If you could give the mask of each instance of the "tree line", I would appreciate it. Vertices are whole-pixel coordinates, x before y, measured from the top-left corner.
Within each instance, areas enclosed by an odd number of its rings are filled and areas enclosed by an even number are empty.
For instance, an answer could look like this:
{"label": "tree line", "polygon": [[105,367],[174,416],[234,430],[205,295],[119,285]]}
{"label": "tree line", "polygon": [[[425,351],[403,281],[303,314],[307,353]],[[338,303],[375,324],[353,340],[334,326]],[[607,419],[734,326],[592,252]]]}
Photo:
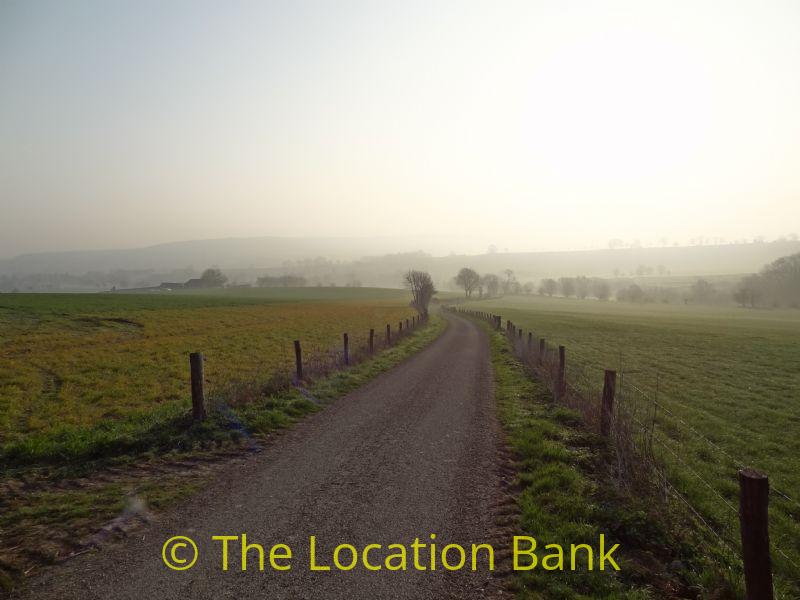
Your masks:
{"label": "tree line", "polygon": [[745,276],[736,284],[731,280],[714,283],[702,278],[681,287],[673,285],[643,287],[629,279],[609,279],[581,276],[542,279],[537,286],[530,282],[521,285],[509,268],[500,275],[490,274],[481,275],[473,269],[467,267],[460,269],[454,279],[455,284],[464,291],[467,298],[537,293],[548,297],[559,296],[569,298],[585,299],[590,297],[605,301],[614,297],[618,301],[638,303],[653,302],[667,303],[676,302],[705,304],[728,303],[732,300],[744,307],[775,307],[800,308],[800,252],[792,255],[780,258],[766,266],[758,273]]}
{"label": "tree line", "polygon": [[491,274],[482,275],[473,269],[466,267],[460,270],[454,279],[457,286],[464,290],[466,297],[471,298],[475,293],[479,297],[492,297],[500,295],[529,294],[537,293],[541,295],[552,296],[558,294],[567,297],[575,297],[582,299],[592,296],[602,300],[608,300],[611,294],[611,287],[608,281],[601,278],[580,276],[542,279],[537,287],[533,282],[520,283],[516,278],[512,270],[506,269],[501,275]]}
{"label": "tree line", "polygon": [[800,308],[800,252],[776,260],[763,268],[760,273],[746,276],[739,283],[733,294],[733,299],[739,304],[744,307],[754,308],[758,306]]}

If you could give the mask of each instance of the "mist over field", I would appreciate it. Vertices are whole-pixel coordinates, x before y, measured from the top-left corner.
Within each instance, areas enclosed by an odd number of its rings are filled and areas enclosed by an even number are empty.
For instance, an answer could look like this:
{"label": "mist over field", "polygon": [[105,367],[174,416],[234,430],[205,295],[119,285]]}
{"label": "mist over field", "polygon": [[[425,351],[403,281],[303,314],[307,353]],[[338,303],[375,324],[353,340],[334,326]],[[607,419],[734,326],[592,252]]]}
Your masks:
{"label": "mist over field", "polygon": [[204,269],[211,266],[222,269],[232,285],[258,285],[259,277],[300,277],[293,285],[401,287],[403,274],[410,268],[429,271],[441,289],[458,289],[452,280],[459,268],[468,266],[481,272],[499,274],[511,269],[519,282],[537,286],[541,279],[578,276],[614,278],[635,277],[684,283],[698,277],[730,279],[759,271],[765,265],[777,259],[800,251],[800,242],[793,239],[724,244],[654,247],[623,246],[622,241],[612,241],[613,249],[552,252],[511,252],[491,243],[484,252],[466,253],[436,251],[448,247],[463,247],[464,240],[454,236],[435,238],[409,237],[367,238],[263,238],[208,240],[172,243],[137,249],[29,254],[0,261],[0,291],[96,291],[157,286],[164,282],[182,281],[199,276]]}

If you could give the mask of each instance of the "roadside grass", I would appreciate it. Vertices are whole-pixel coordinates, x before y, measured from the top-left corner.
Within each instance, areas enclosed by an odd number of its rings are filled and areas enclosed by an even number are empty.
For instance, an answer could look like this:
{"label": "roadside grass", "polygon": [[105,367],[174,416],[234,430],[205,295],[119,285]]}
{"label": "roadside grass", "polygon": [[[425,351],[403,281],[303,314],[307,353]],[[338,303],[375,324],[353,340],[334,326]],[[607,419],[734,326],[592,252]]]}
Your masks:
{"label": "roadside grass", "polygon": [[104,471],[100,476],[50,482],[34,480],[23,483],[5,480],[0,485],[3,496],[3,510],[0,514],[0,594],[12,592],[40,567],[69,559],[73,554],[83,552],[104,541],[126,534],[130,527],[149,519],[150,510],[161,510],[201,489],[214,473],[201,462],[189,465],[182,461],[180,468],[170,465],[169,460],[186,457],[166,456],[160,461],[151,461],[142,465],[143,470]]}
{"label": "roadside grass", "polygon": [[[214,469],[224,465],[248,448],[256,448],[269,436],[327,405],[426,347],[440,335],[446,326],[446,320],[432,315],[427,324],[399,340],[395,345],[356,365],[308,383],[305,394],[295,388],[248,399],[247,403],[219,394],[213,398],[214,405],[206,422],[192,425],[183,409],[150,418],[138,417],[126,428],[97,426],[91,433],[75,430],[61,438],[49,438],[39,453],[35,468],[26,469],[17,462],[14,475],[0,479],[0,499],[3,509],[0,519],[0,590],[11,590],[38,565],[56,562],[85,547],[103,524],[126,515],[135,519],[151,509],[162,510],[202,488],[213,477]],[[50,461],[46,470],[41,468],[46,459]]]}
{"label": "roadside grass", "polygon": [[[773,546],[772,558],[778,597],[793,598],[800,596],[800,566],[800,542],[800,353],[800,310],[749,310],[733,307],[683,306],[652,304],[642,305],[557,298],[513,297],[469,303],[472,308],[501,314],[523,329],[567,348],[567,377],[576,366],[593,375],[598,386],[602,385],[602,368],[625,369],[626,403],[647,418],[655,418],[654,452],[666,464],[668,479],[737,554],[739,545],[737,469],[747,465],[768,474],[773,492],[770,499],[770,535]],[[656,398],[671,414],[653,409],[649,399]],[[706,551],[717,552],[723,545],[711,538]],[[647,397],[634,391],[631,383],[643,391]]]}
{"label": "roadside grass", "polygon": [[579,414],[569,409],[555,405],[547,388],[532,378],[513,354],[504,335],[491,331],[490,336],[499,417],[516,460],[520,490],[517,501],[520,511],[519,530],[537,539],[537,556],[541,559],[546,553],[545,544],[559,544],[566,549],[565,564],[569,569],[569,544],[587,543],[597,549],[600,533],[606,536],[606,549],[619,542],[620,548],[614,553],[621,570],[589,571],[583,566],[575,571],[545,571],[540,569],[516,572],[516,596],[525,599],[561,599],[590,598],[627,599],[694,597],[737,598],[737,579],[727,575],[697,549],[703,536],[664,512],[659,502],[645,496],[636,497],[616,488],[608,464],[610,453],[604,439],[583,429]]}

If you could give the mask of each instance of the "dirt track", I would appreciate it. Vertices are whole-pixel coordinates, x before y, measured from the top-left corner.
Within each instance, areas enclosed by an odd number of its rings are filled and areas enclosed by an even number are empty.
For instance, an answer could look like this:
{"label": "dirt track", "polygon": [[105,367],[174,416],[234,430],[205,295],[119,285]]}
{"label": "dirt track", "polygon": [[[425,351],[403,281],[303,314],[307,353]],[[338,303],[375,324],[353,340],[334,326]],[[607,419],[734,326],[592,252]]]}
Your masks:
{"label": "dirt track", "polygon": [[[30,582],[25,597],[50,598],[156,599],[161,598],[482,598],[496,594],[495,580],[488,572],[407,571],[368,571],[359,567],[352,571],[309,572],[307,551],[309,535],[317,535],[320,562],[331,564],[332,547],[345,542],[360,548],[367,544],[411,543],[416,536],[428,543],[430,533],[437,533],[437,544],[494,542],[497,552],[508,544],[492,540],[495,518],[493,510],[501,493],[498,469],[498,434],[492,399],[492,379],[486,340],[477,325],[450,315],[448,330],[428,348],[292,429],[264,451],[230,470],[204,491],[127,540],[46,571]],[[293,550],[292,571],[278,572],[269,569],[259,573],[256,553],[252,552],[247,573],[241,571],[239,543],[231,544],[230,571],[220,570],[220,542],[211,542],[211,535],[241,535],[264,546],[286,542]],[[165,568],[161,556],[163,542],[176,534],[192,537],[201,550],[193,569],[179,572]],[[379,563],[385,552],[375,552],[373,562]]]}

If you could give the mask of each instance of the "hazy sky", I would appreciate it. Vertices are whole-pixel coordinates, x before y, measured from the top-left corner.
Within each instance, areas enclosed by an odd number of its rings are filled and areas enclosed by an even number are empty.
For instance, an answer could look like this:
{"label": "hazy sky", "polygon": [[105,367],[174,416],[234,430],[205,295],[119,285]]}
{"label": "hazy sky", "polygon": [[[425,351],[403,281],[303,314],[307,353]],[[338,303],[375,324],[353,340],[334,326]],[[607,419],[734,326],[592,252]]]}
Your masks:
{"label": "hazy sky", "polygon": [[456,233],[516,250],[605,246],[610,238],[681,241],[700,235],[732,239],[800,231],[800,2],[786,1],[497,1],[308,2],[0,1],[0,256],[39,250],[138,246],[165,241],[214,237],[274,235],[363,235]]}

